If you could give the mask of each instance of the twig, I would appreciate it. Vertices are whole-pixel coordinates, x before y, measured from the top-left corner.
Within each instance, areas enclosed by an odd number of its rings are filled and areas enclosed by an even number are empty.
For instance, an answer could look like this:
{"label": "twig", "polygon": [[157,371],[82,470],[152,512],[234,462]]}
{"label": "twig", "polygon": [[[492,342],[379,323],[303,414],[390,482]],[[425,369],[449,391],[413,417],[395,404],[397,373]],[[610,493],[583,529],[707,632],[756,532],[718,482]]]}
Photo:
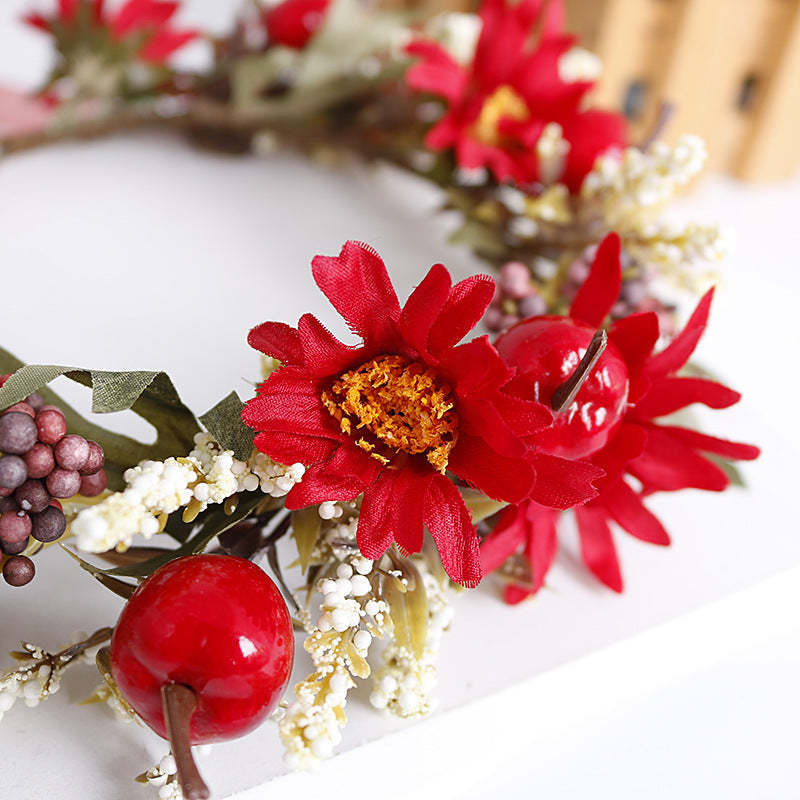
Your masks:
{"label": "twig", "polygon": [[608,340],[606,331],[600,328],[594,335],[583,357],[570,377],[555,390],[551,399],[551,406],[556,413],[560,413],[571,405],[577,394],[606,348]]}

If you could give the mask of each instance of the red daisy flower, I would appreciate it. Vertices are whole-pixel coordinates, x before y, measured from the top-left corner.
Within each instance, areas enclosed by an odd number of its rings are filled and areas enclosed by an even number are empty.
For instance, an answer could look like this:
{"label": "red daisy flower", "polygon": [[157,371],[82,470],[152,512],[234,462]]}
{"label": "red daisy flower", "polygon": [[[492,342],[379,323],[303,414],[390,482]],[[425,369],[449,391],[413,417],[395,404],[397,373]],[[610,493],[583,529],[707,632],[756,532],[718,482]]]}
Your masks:
{"label": "red daisy flower", "polygon": [[[594,110],[581,111],[582,100],[593,85],[592,81],[565,82],[559,75],[559,60],[575,45],[576,37],[563,34],[563,10],[561,0],[521,0],[516,4],[507,0],[485,0],[480,11],[482,29],[472,63],[465,67],[456,62],[443,47],[434,41],[420,40],[410,43],[407,52],[422,59],[407,72],[407,83],[412,89],[433,93],[448,102],[447,112],[427,134],[426,145],[436,151],[455,148],[457,163],[464,168],[488,167],[498,181],[512,180],[522,184],[543,180],[535,147],[548,122],[558,123],[569,148],[559,180],[576,192],[598,156],[611,149],[623,147],[627,141],[625,119],[618,114]],[[533,42],[533,31],[540,28],[538,41]]]}
{"label": "red daisy flower", "polygon": [[339,342],[310,313],[301,317],[297,328],[269,321],[251,330],[249,344],[283,363],[258,389],[243,411],[243,420],[258,432],[254,445],[280,463],[303,462],[308,468],[303,479],[286,497],[287,508],[296,509],[330,500],[351,500],[364,493],[357,532],[359,548],[367,558],[379,558],[394,540],[408,553],[421,550],[424,526],[431,531],[448,574],[461,584],[476,585],[482,576],[477,538],[467,508],[447,472],[496,499],[517,503],[529,495],[565,507],[597,494],[590,482],[599,473],[595,468],[529,452],[522,439],[549,425],[553,415],[544,405],[509,394],[504,388],[514,374],[485,336],[458,344],[481,318],[492,297],[494,282],[487,276],[474,276],[452,286],[448,271],[440,264],[434,265],[401,309],[382,259],[367,245],[349,241],[337,257],[316,256],[312,264],[315,281],[362,342],[354,347]]}
{"label": "red daisy flower", "polygon": [[113,45],[144,61],[156,64],[164,64],[173,53],[198,35],[197,31],[172,29],[168,23],[177,11],[180,4],[171,0],[127,0],[115,11],[104,10],[104,0],[58,0],[58,5],[53,14],[47,15],[37,12],[28,13],[23,19],[30,25],[53,35],[58,41],[63,53],[75,45],[75,31],[82,31],[81,41],[86,42],[89,34],[96,36],[98,29],[105,29]]}
{"label": "red daisy flower", "polygon": [[[658,317],[652,312],[639,313],[612,323],[608,332],[609,340],[624,360],[629,378],[627,409],[602,446],[587,458],[606,474],[597,482],[600,495],[575,510],[583,561],[597,578],[618,593],[624,588],[610,525],[612,521],[639,540],[667,546],[671,539],[659,519],[648,510],[641,498],[658,491],[676,491],[687,487],[720,492],[730,484],[725,472],[704,454],[713,454],[729,460],[752,460],[760,454],[756,446],[716,438],[685,427],[659,423],[655,420],[698,402],[715,409],[730,407],[740,400],[740,394],[713,380],[678,374],[693,353],[705,329],[714,289],[703,297],[683,330],[660,353],[652,353],[659,337]],[[506,558],[523,547],[531,568],[531,582],[510,586],[505,596],[514,603],[539,590],[557,549],[556,512],[531,501],[505,511],[481,549],[486,571],[502,564]],[[599,248],[591,272],[574,301],[569,315],[573,321],[593,328],[602,325],[617,298],[621,276],[618,237],[611,233]],[[629,477],[638,482],[638,489],[630,485]]]}

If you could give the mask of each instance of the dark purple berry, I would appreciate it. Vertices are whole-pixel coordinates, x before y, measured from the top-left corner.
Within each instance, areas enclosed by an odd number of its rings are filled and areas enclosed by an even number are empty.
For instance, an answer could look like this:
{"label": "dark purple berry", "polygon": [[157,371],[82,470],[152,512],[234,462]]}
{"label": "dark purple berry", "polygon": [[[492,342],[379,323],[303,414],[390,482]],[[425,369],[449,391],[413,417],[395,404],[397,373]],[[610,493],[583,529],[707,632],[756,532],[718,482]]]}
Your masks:
{"label": "dark purple berry", "polygon": [[0,486],[7,489],[15,489],[23,484],[28,476],[26,465],[23,459],[16,455],[5,455],[0,458]]}
{"label": "dark purple berry", "polygon": [[26,452],[37,442],[37,425],[28,414],[16,411],[11,411],[0,416],[0,451],[13,454],[22,454]]}
{"label": "dark purple berry", "polygon": [[32,394],[25,398],[25,402],[30,406],[36,411],[40,410],[44,405],[44,400],[40,394],[36,393],[32,393]]}
{"label": "dark purple berry", "polygon": [[46,479],[46,486],[48,491],[53,497],[60,498],[68,498],[73,496],[79,492],[81,479],[79,473],[75,470],[68,470],[56,467]]}
{"label": "dark purple berry", "polygon": [[38,479],[47,477],[55,466],[55,460],[51,446],[38,441],[22,458],[25,462],[27,469],[29,478],[34,478]]}
{"label": "dark purple berry", "polygon": [[0,515],[9,511],[16,512],[20,510],[20,508],[16,500],[13,496],[8,497],[4,498],[0,502]]}
{"label": "dark purple berry", "polygon": [[51,498],[42,482],[38,480],[29,479],[20,487],[16,491],[14,496],[21,509],[30,513],[36,513],[44,511],[49,505]]}
{"label": "dark purple berry", "polygon": [[23,401],[20,401],[11,406],[2,413],[18,412],[26,414],[32,418],[34,418],[36,413],[34,409],[27,403]]}
{"label": "dark purple berry", "polygon": [[15,587],[24,586],[32,580],[35,574],[35,567],[32,560],[25,556],[13,556],[3,565],[3,577],[8,584]]}
{"label": "dark purple berry", "polygon": [[[52,407],[44,406],[37,414],[35,421],[35,426],[38,431],[38,438],[41,442],[53,445],[60,441],[66,435],[67,427],[66,421],[61,411]],[[4,418],[0,417],[0,421]]]}
{"label": "dark purple berry", "polygon": [[78,471],[84,468],[89,457],[90,451],[89,444],[85,438],[76,434],[71,434],[63,437],[54,447],[54,456],[59,466],[65,469]]}
{"label": "dark purple berry", "polygon": [[32,536],[39,541],[45,543],[55,541],[63,535],[66,529],[66,519],[64,514],[60,509],[50,506],[40,513],[34,514],[32,518]]}
{"label": "dark purple berry", "polygon": [[100,445],[93,441],[88,440],[89,452],[89,456],[84,467],[78,471],[84,476],[94,474],[104,466],[104,451]]}
{"label": "dark purple berry", "polygon": [[28,545],[30,539],[25,539],[19,542],[7,542],[0,539],[0,548],[5,555],[17,555],[23,552]]}
{"label": "dark purple berry", "polygon": [[547,309],[546,304],[542,297],[538,294],[531,294],[519,300],[518,305],[520,316],[525,318],[527,317],[543,315]]}
{"label": "dark purple berry", "polygon": [[0,540],[11,542],[17,542],[26,540],[31,533],[32,527],[32,523],[30,518],[25,512],[12,512],[10,511],[0,515]]}
{"label": "dark purple berry", "polygon": [[92,475],[84,476],[81,480],[79,493],[85,497],[94,497],[102,493],[107,488],[107,476],[104,470],[100,470]]}

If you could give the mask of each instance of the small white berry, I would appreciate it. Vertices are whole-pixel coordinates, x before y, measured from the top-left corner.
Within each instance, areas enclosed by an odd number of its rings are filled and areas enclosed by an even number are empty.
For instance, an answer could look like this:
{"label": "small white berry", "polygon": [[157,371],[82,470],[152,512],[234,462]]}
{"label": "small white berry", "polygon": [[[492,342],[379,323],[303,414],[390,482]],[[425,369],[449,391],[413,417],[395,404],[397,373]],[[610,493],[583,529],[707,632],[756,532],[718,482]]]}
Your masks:
{"label": "small white berry", "polygon": [[355,646],[360,650],[364,651],[368,649],[372,640],[371,634],[365,630],[360,630],[356,632],[353,641]]}
{"label": "small white berry", "polygon": [[356,597],[360,597],[369,593],[372,587],[370,581],[364,575],[355,575],[350,579],[351,585],[351,592]]}

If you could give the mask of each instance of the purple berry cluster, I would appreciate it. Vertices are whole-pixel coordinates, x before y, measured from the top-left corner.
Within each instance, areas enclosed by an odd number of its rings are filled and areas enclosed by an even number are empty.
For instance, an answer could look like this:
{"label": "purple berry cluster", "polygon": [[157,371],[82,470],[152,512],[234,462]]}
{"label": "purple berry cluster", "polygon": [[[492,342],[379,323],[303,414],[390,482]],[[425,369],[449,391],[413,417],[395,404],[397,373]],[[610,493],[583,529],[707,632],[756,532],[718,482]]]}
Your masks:
{"label": "purple berry cluster", "polygon": [[[41,395],[33,394],[4,411],[0,417],[0,516],[0,548],[4,554],[3,577],[12,586],[24,586],[34,577],[35,569],[32,560],[23,554],[31,538],[43,543],[53,542],[62,536],[66,528],[66,519],[59,500],[79,494],[89,498],[98,495],[106,488],[107,478],[103,469],[104,453],[99,445],[78,435],[67,433],[66,419],[61,409],[53,405],[46,405]],[[1,386],[7,376],[0,378]]]}
{"label": "purple berry cluster", "polygon": [[499,277],[496,282],[495,295],[484,317],[485,326],[492,332],[498,332],[506,329],[521,319],[547,313],[547,306],[531,277],[530,269],[523,262],[508,262],[501,267]]}

